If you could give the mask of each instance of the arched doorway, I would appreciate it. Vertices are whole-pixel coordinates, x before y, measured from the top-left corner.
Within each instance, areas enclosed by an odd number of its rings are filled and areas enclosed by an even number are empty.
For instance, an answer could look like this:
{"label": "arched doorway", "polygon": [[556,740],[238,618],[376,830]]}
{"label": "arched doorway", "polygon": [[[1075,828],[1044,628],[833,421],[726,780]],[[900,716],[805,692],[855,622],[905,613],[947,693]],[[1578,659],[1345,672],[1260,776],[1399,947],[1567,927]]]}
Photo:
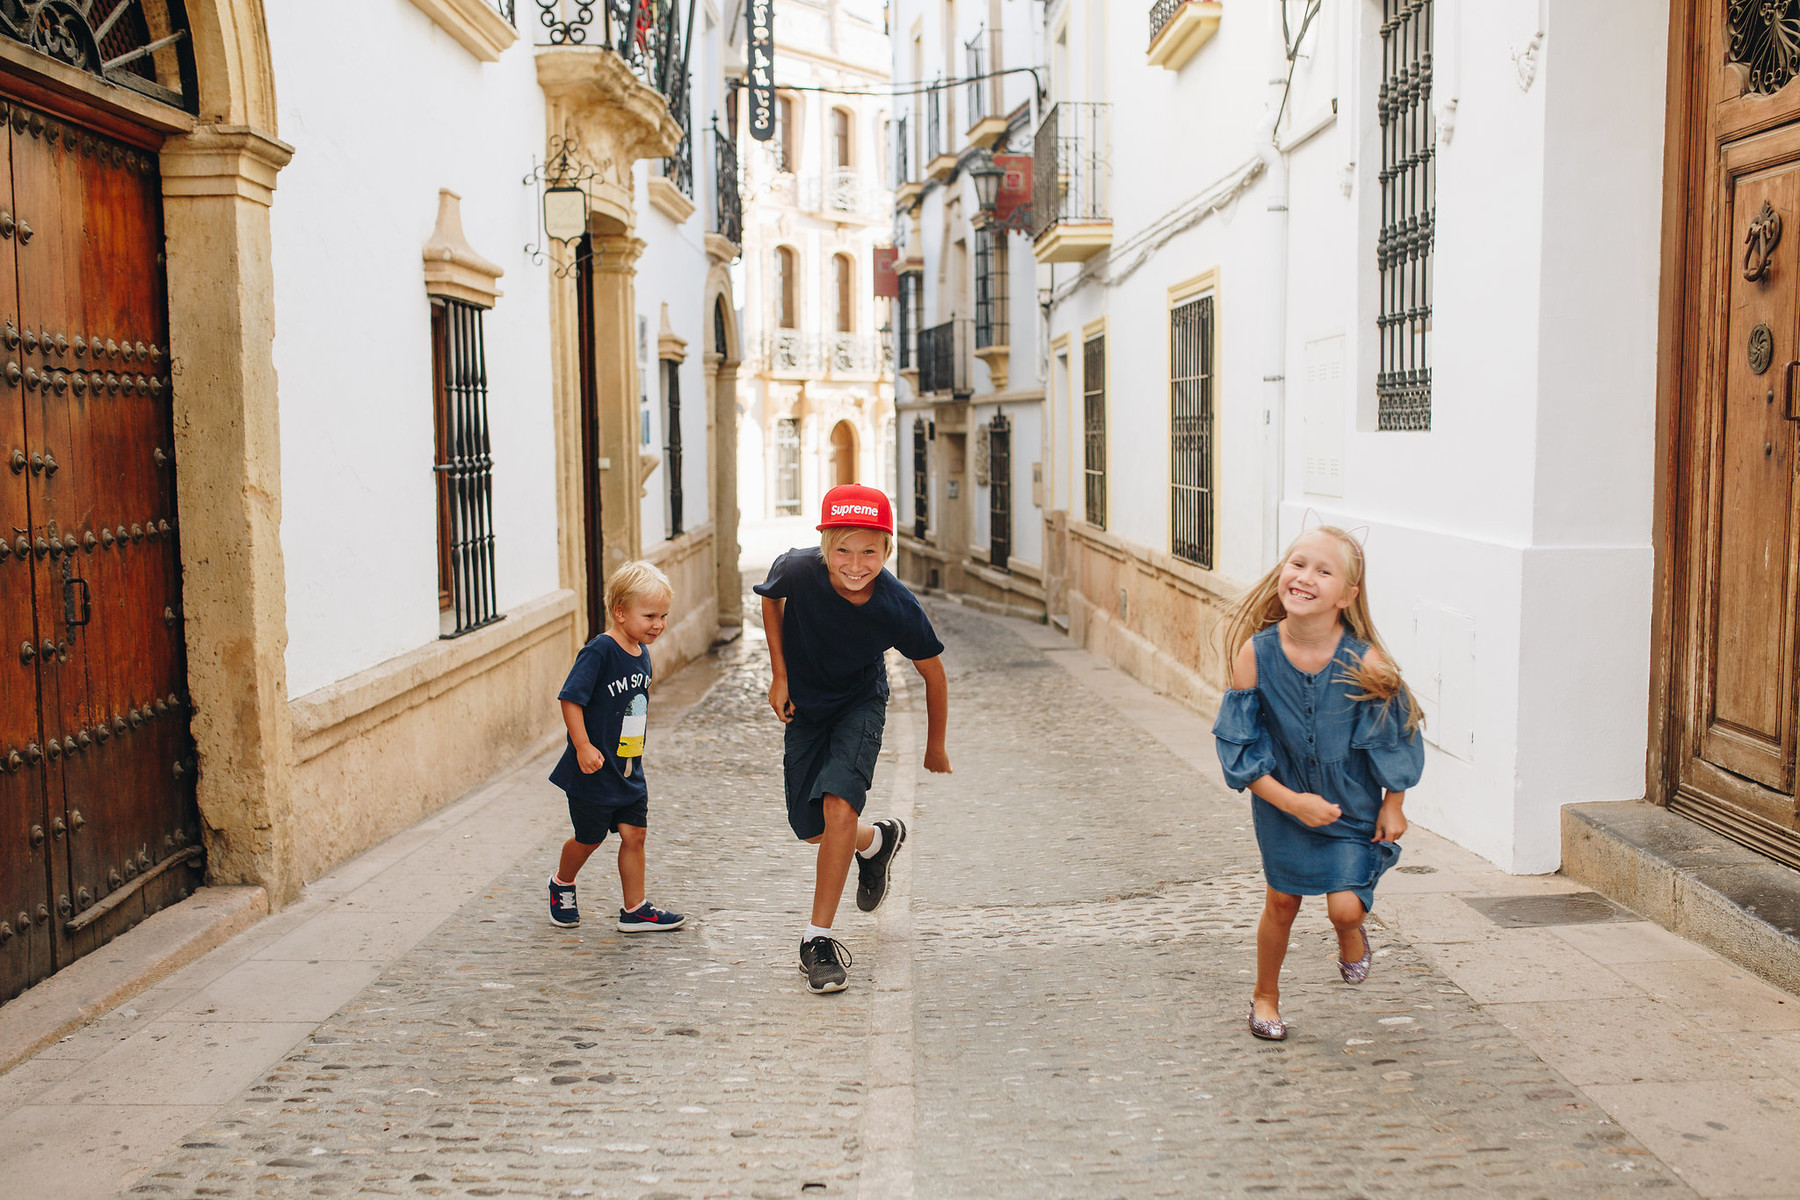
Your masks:
{"label": "arched doorway", "polygon": [[847,420],[840,420],[834,427],[830,436],[833,486],[857,483],[857,440],[854,426]]}

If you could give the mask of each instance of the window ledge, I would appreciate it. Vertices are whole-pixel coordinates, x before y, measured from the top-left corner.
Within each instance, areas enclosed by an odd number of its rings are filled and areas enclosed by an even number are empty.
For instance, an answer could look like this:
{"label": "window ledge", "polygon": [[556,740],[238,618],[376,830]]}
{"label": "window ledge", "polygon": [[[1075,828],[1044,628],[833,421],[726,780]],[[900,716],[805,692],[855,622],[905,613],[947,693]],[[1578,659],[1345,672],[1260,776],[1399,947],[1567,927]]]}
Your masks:
{"label": "window ledge", "polygon": [[975,122],[967,132],[967,141],[973,146],[984,148],[992,147],[1007,131],[1009,124],[1006,118],[989,116]]}
{"label": "window ledge", "polygon": [[1110,220],[1078,222],[1057,222],[1034,241],[1034,255],[1039,263],[1078,263],[1111,246],[1114,226]]}
{"label": "window ledge", "polygon": [[725,236],[716,232],[708,232],[705,236],[704,242],[707,253],[716,263],[721,265],[729,263],[737,259],[740,253],[740,246]]}
{"label": "window ledge", "polygon": [[411,0],[414,4],[478,60],[492,63],[519,38],[518,31],[486,0]]}
{"label": "window ledge", "polygon": [[651,206],[668,217],[678,225],[685,224],[695,210],[695,202],[681,192],[673,182],[665,177],[652,175],[648,181],[648,196]]}

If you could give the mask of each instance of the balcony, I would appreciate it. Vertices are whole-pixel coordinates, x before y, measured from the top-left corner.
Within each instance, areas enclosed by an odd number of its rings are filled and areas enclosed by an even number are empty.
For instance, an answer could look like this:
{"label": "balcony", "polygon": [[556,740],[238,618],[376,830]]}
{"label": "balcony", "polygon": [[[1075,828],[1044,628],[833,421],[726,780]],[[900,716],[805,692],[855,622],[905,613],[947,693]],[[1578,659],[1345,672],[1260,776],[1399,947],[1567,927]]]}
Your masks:
{"label": "balcony", "polygon": [[913,177],[913,134],[907,115],[901,115],[895,123],[896,137],[892,182],[896,211],[909,211],[922,192],[922,183]]}
{"label": "balcony", "polygon": [[1033,180],[1034,254],[1040,263],[1081,263],[1112,244],[1112,224],[1108,199],[1110,176],[1108,149],[1110,105],[1102,102],[1063,102],[1053,107],[1041,122],[1034,137]]}
{"label": "balcony", "polygon": [[817,177],[809,177],[801,181],[798,191],[798,205],[803,211],[820,214],[830,218],[875,221],[887,219],[872,190],[866,186],[861,171],[844,167]]}
{"label": "balcony", "polygon": [[949,178],[955,169],[956,157],[945,140],[943,132],[943,92],[940,80],[926,96],[927,124],[927,149],[925,167],[926,179],[942,181]]}
{"label": "balcony", "polygon": [[742,205],[739,187],[739,167],[736,147],[733,141],[722,133],[715,124],[713,129],[714,143],[714,221],[713,234],[730,244],[729,255],[722,256],[724,261],[736,258],[742,243]]}
{"label": "balcony", "polygon": [[971,394],[970,375],[970,345],[973,322],[966,318],[954,319],[920,331],[918,342],[919,390],[921,394],[946,394],[957,399],[965,399]]}
{"label": "balcony", "polygon": [[765,334],[763,360],[767,370],[773,375],[806,378],[876,379],[882,374],[887,358],[879,337],[854,333],[832,333],[823,337],[792,329],[777,329]]}
{"label": "balcony", "polygon": [[991,38],[997,42],[997,36],[984,29],[965,45],[966,77],[966,101],[969,123],[966,140],[973,146],[987,148],[996,143],[1006,132],[1008,123],[1005,117],[993,111],[999,105],[990,103],[990,99],[998,100],[998,79],[982,78],[987,74],[989,59],[983,43]]}
{"label": "balcony", "polygon": [[[613,4],[598,5],[577,0],[539,0],[540,45],[556,47],[594,46],[614,52],[640,80],[669,100],[672,114],[680,121],[686,108],[687,81],[683,76],[688,61],[683,48],[688,31],[683,30],[680,5],[668,4],[660,10],[645,9],[646,21],[640,21],[630,6],[616,12]],[[503,10],[512,8],[512,0],[499,0]]]}
{"label": "balcony", "polygon": [[834,376],[874,378],[882,374],[886,357],[880,338],[853,333],[832,333],[824,339],[825,365],[829,374]]}
{"label": "balcony", "polygon": [[1149,13],[1150,39],[1147,55],[1148,64],[1178,72],[1201,46],[1216,32],[1222,16],[1222,4],[1215,0],[1156,0]]}

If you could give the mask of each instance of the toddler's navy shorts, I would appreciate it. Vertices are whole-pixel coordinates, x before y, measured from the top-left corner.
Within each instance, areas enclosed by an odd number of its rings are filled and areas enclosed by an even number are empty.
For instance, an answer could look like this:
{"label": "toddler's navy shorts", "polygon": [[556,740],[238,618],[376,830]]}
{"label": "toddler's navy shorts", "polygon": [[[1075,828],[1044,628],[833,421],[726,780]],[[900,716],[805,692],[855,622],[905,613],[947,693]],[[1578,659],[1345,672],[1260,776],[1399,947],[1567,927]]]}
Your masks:
{"label": "toddler's navy shorts", "polygon": [[812,723],[798,716],[785,726],[784,776],[789,822],[796,836],[803,841],[824,834],[823,797],[828,794],[841,797],[860,815],[864,808],[884,733],[886,697],[880,696],[847,708],[825,722]]}
{"label": "toddler's navy shorts", "polygon": [[647,798],[622,806],[606,806],[591,800],[568,795],[568,805],[576,842],[588,845],[596,845],[604,841],[609,832],[616,832],[620,825],[647,828]]}

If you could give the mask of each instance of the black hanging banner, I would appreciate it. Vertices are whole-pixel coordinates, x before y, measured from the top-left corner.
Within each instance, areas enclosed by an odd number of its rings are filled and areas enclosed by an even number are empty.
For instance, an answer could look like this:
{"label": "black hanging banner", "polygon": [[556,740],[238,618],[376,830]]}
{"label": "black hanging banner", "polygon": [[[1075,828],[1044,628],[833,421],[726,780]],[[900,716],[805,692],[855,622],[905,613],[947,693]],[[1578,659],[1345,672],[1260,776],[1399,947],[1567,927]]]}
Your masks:
{"label": "black hanging banner", "polygon": [[749,124],[751,136],[758,141],[769,141],[773,136],[774,91],[773,82],[773,56],[774,50],[772,0],[746,0],[748,15],[748,58],[750,105]]}

